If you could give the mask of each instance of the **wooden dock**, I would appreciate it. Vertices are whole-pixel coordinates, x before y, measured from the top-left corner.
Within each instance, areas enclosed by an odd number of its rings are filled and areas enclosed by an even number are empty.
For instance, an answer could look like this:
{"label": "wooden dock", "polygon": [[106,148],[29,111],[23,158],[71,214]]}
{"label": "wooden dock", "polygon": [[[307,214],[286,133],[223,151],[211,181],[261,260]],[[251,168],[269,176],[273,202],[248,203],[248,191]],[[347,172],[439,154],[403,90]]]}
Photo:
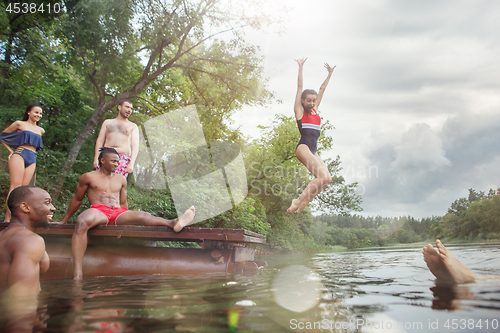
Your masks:
{"label": "wooden dock", "polygon": [[[192,228],[186,227],[178,233],[174,232],[172,228],[161,226],[146,226],[124,225],[118,225],[116,226],[98,226],[89,230],[87,235],[92,236],[114,237],[119,238],[123,237],[146,238],[152,240],[185,241],[201,242],[205,240],[244,243],[265,244],[266,241],[263,235],[243,229],[200,228]],[[41,228],[37,228],[36,232],[41,235],[63,236],[72,235],[74,230],[74,224],[57,225],[53,224],[49,229]],[[0,223],[0,231],[8,225],[8,223]]]}
{"label": "wooden dock", "polygon": [[[189,275],[212,274],[225,276],[231,274],[255,274],[259,267],[266,266],[265,262],[254,260],[255,247],[245,246],[249,244],[266,244],[265,237],[257,233],[242,229],[198,228],[185,228],[178,233],[174,232],[172,228],[161,226],[149,226],[119,225],[117,226],[98,226],[89,230],[88,235],[89,244],[84,258],[83,269],[85,278],[109,276],[144,275],[156,274],[169,275]],[[47,249],[51,262],[49,270],[42,278],[46,279],[65,278],[72,278],[73,264],[71,246],[71,237],[74,231],[75,224],[58,225],[52,223],[49,229],[37,228],[36,232],[45,239]],[[180,248],[156,247],[156,241],[193,242],[201,243],[201,248]],[[9,223],[0,223],[0,231],[7,227]]]}

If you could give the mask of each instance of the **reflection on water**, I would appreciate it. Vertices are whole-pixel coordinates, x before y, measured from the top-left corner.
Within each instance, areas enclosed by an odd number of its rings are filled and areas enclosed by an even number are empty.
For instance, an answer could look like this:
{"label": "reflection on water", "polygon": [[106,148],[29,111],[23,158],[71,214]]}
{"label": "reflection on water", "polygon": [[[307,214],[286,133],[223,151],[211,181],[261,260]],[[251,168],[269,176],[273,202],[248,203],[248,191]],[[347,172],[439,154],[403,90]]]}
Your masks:
{"label": "reflection on water", "polygon": [[[422,259],[421,248],[411,249],[343,252],[300,255],[281,255],[260,257],[269,264],[255,277],[233,277],[225,279],[212,277],[176,278],[160,276],[90,279],[78,283],[71,280],[43,281],[39,307],[46,309],[43,332],[167,332],[172,331],[229,332],[228,315],[233,324],[237,322],[237,331],[287,332],[291,331],[332,332],[425,332],[448,331],[491,332],[500,330],[500,280],[450,287],[436,286]],[[500,275],[500,252],[497,246],[451,247],[452,253],[476,273]],[[318,285],[321,289],[320,298],[312,308],[302,312],[296,312],[279,305],[274,295],[279,288],[281,293],[288,288],[290,293],[306,293],[309,283],[312,294]],[[315,278],[282,287],[282,277],[291,265],[301,265],[310,269],[313,275],[319,277],[319,284]]]}

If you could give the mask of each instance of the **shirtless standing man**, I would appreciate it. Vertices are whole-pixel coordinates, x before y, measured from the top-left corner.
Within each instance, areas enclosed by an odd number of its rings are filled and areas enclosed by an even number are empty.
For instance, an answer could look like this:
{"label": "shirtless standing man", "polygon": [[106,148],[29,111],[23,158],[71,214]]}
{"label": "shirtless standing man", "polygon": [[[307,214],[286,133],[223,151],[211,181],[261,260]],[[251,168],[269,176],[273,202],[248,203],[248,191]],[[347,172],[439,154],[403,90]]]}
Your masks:
{"label": "shirtless standing man", "polygon": [[99,162],[98,158],[99,154],[99,149],[104,146],[107,147],[115,148],[119,155],[119,164],[115,171],[117,173],[127,177],[129,173],[133,173],[133,167],[137,157],[139,149],[139,134],[137,125],[129,121],[128,119],[132,112],[132,102],[123,99],[118,105],[118,116],[114,119],[108,119],[103,122],[99,135],[96,141],[95,150],[95,154],[93,166],[97,171],[99,168]]}
{"label": "shirtless standing man", "polygon": [[129,211],[127,203],[127,183],[125,177],[114,172],[119,163],[119,154],[114,148],[102,148],[99,158],[100,170],[86,173],[81,176],[74,196],[71,201],[61,224],[67,223],[79,208],[86,193],[91,207],[83,212],[77,217],[74,232],[72,238],[72,245],[74,261],[74,279],[82,279],[83,275],[82,270],[83,257],[87,247],[87,232],[90,228],[100,225],[134,225],[167,226],[173,228],[175,232],[178,232],[192,221],[195,215],[195,208],[191,207],[181,216],[173,220],[167,220],[159,217],[155,217],[146,212],[138,211]]}

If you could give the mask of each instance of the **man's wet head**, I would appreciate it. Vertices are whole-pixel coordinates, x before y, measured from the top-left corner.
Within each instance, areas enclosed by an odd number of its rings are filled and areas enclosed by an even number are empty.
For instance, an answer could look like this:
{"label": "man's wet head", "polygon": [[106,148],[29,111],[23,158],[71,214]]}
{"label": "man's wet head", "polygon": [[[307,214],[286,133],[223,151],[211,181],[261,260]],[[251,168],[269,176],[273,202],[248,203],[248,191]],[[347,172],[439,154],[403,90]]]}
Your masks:
{"label": "man's wet head", "polygon": [[47,228],[52,220],[55,208],[52,204],[52,200],[49,194],[44,190],[35,186],[21,186],[16,188],[11,192],[7,201],[8,206],[14,216],[21,220],[30,219],[33,227],[43,226]]}

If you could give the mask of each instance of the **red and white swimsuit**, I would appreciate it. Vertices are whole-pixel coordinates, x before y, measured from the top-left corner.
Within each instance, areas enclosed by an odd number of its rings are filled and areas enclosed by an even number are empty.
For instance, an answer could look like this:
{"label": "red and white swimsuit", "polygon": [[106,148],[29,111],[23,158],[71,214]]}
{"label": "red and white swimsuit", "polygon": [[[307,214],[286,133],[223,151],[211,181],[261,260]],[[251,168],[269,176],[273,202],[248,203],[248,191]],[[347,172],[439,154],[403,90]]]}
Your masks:
{"label": "red and white swimsuit", "polygon": [[301,119],[297,121],[297,125],[301,134],[301,138],[297,146],[301,144],[304,144],[308,146],[312,154],[315,154],[317,151],[317,142],[320,135],[320,131],[321,119],[316,110],[312,109],[316,114],[309,114],[304,111],[304,113]]}

